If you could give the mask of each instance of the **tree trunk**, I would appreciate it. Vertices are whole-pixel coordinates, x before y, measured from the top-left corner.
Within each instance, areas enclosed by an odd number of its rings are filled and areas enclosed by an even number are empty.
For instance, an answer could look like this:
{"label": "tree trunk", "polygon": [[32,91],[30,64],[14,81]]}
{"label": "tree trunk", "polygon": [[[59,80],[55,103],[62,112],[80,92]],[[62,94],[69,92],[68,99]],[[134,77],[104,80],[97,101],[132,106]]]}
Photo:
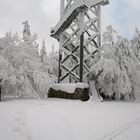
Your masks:
{"label": "tree trunk", "polygon": [[0,84],[0,103],[2,101],[1,96],[1,95],[2,89],[1,91],[2,88]]}
{"label": "tree trunk", "polygon": [[0,80],[0,103],[2,100],[2,96],[1,98],[2,94],[2,85],[1,85],[3,80],[1,78]]}

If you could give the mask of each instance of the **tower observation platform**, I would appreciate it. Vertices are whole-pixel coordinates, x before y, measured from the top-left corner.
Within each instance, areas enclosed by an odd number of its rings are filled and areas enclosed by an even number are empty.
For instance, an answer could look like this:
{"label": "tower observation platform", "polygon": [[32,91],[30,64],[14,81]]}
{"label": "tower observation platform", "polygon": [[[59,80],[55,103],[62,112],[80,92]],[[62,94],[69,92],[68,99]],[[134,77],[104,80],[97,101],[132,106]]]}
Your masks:
{"label": "tower observation platform", "polygon": [[68,83],[83,82],[88,74],[92,65],[94,65],[94,60],[97,53],[98,55],[98,50],[101,45],[101,6],[104,5],[102,6],[109,4],[109,0],[60,0],[60,6],[61,4],[60,13],[60,20],[56,26],[51,29],[51,37],[52,37],[58,40],[60,45],[59,54],[59,69],[58,82]]}

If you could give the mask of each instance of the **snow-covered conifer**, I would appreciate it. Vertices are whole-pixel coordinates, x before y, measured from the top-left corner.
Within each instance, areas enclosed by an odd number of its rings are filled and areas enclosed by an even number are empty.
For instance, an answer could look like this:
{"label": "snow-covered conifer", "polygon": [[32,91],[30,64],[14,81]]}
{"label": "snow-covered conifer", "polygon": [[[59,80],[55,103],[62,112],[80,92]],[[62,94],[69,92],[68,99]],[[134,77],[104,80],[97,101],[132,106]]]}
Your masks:
{"label": "snow-covered conifer", "polygon": [[52,51],[48,56],[48,63],[49,67],[48,72],[52,75],[56,76],[57,78],[58,74],[58,63],[59,65],[58,59],[59,61],[58,56],[58,52],[54,51],[54,44],[52,47]]}
{"label": "snow-covered conifer", "polygon": [[132,78],[133,72],[134,67],[135,69],[136,64],[131,55],[130,43],[125,39],[119,36],[117,36],[115,37],[119,39],[115,42],[114,40],[113,33],[117,35],[115,30],[114,30],[111,28],[107,28],[107,32],[104,33],[104,39],[103,37],[104,43],[100,50],[101,54],[100,60],[92,67],[91,72],[92,73],[96,76],[98,72],[102,70],[103,71],[99,77],[98,79],[98,83],[97,85],[98,89],[103,96],[109,98],[122,99],[120,98],[127,99],[131,98],[134,96],[133,93]]}
{"label": "snow-covered conifer", "polygon": [[[11,69],[10,68],[13,68],[14,72],[14,76],[9,79],[5,80],[4,84],[2,85],[2,89],[3,97],[6,98],[36,98],[40,97],[42,98],[46,97],[49,88],[52,84],[54,81],[53,77],[51,77],[47,70],[44,74],[44,72],[41,68],[40,58],[38,54],[38,45],[36,42],[37,37],[36,34],[32,35],[27,32],[24,33],[31,37],[27,39],[29,40],[24,40],[17,38],[19,37],[15,34],[7,33],[5,37],[1,38],[0,41],[1,54],[0,54],[4,61],[3,60],[1,64],[5,63],[9,65],[10,65],[10,67],[6,67],[7,71]],[[7,79],[4,77],[9,77],[3,72],[7,72],[1,68],[0,72],[3,77],[2,79]],[[42,83],[43,84],[45,85],[43,87]],[[24,29],[28,29],[30,28],[26,28]],[[11,83],[12,81],[12,85],[11,87]]]}
{"label": "snow-covered conifer", "polygon": [[30,26],[28,22],[28,20],[27,20],[21,24],[25,25],[24,26],[23,33],[23,39],[24,41],[28,41],[30,38],[31,34],[30,30]]}
{"label": "snow-covered conifer", "polygon": [[47,61],[45,60],[47,57],[46,47],[45,44],[45,40],[43,38],[42,44],[41,51],[40,49],[40,54],[41,62]]}

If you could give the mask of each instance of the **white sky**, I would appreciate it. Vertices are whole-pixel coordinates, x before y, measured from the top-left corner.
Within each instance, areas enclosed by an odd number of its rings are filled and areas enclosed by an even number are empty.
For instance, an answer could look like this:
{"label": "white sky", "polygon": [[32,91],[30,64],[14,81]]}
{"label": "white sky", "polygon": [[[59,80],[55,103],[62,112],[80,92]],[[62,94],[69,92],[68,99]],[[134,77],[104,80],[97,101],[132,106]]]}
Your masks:
{"label": "white sky", "polygon": [[[31,26],[31,31],[34,32],[38,33],[39,41],[40,43],[43,37],[46,41],[46,43],[47,51],[50,52],[52,44],[57,44],[57,41],[51,38],[50,37],[50,28],[56,25],[59,19],[59,8],[60,0],[0,0],[0,36],[4,35],[6,31],[18,32],[21,36],[22,34],[23,25],[21,23],[26,20],[29,20],[29,22]],[[115,29],[122,35],[130,39],[134,33],[134,30],[135,26],[140,27],[140,0],[110,0],[110,5],[106,6],[102,8],[102,31],[104,31],[106,26],[112,24]]]}

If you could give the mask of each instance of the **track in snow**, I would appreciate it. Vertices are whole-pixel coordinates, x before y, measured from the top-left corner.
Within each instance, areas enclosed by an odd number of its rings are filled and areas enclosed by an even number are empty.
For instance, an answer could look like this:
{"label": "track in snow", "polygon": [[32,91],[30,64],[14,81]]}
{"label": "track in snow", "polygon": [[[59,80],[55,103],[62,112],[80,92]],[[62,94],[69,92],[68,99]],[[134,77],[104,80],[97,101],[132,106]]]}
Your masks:
{"label": "track in snow", "polygon": [[96,140],[112,140],[116,138],[127,130],[139,124],[140,124],[140,117],[139,117],[133,121],[128,123],[124,125],[119,128],[118,128],[107,134]]}
{"label": "track in snow", "polygon": [[24,114],[24,109],[21,110],[16,112],[17,116],[16,114],[15,122],[15,126],[13,130],[14,133],[17,139],[19,138],[21,140],[33,140],[33,136],[32,138],[31,134],[30,130],[31,131],[27,124],[27,118],[25,112]]}

